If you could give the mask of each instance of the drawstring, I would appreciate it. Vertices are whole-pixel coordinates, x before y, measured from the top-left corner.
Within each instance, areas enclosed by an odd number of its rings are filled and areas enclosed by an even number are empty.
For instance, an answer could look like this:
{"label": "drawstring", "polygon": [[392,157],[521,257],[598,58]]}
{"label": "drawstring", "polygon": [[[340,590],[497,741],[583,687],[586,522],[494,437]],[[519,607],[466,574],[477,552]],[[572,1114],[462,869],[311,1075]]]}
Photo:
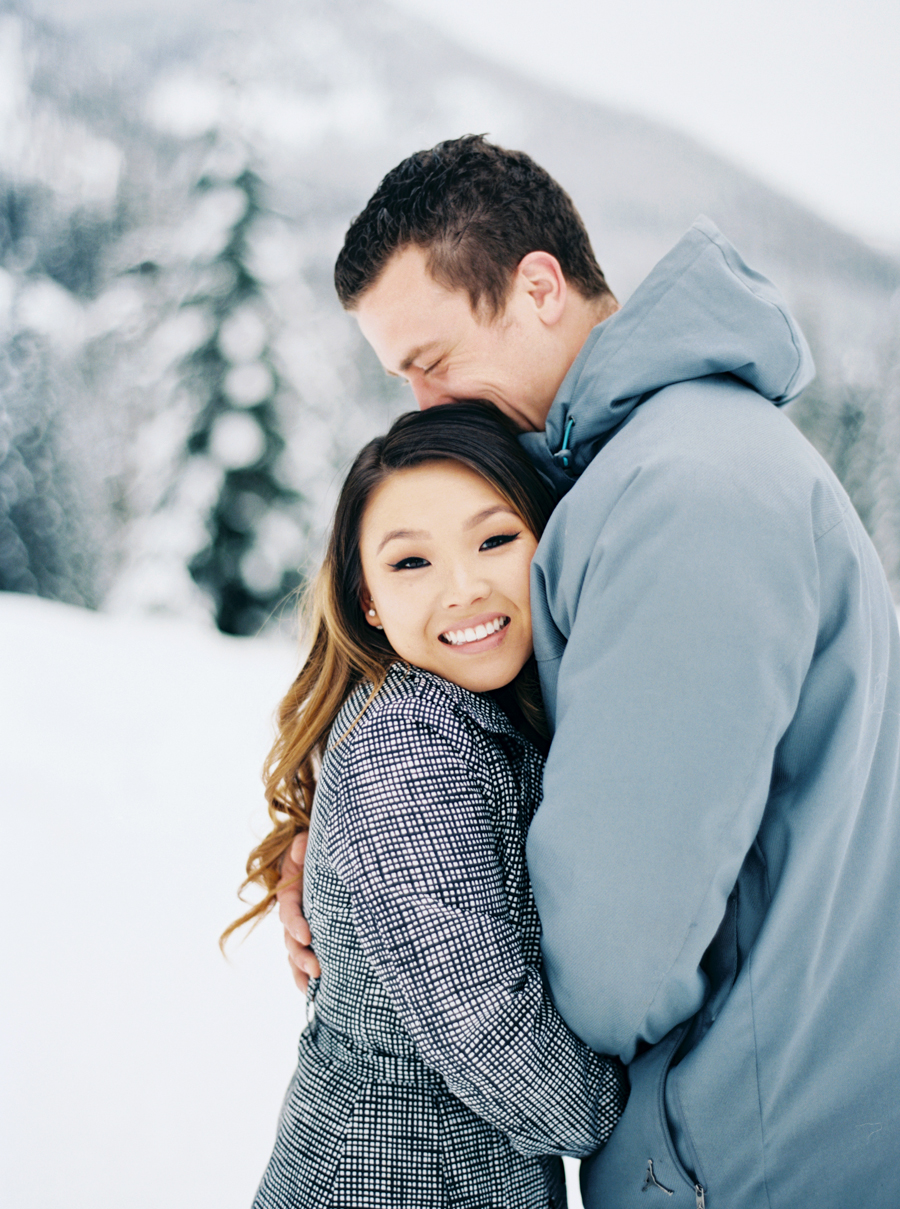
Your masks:
{"label": "drawstring", "polygon": [[574,425],[574,418],[568,417],[566,424],[562,444],[557,455],[562,457],[563,466],[567,471],[569,467],[569,456],[570,452],[568,446],[571,432]]}

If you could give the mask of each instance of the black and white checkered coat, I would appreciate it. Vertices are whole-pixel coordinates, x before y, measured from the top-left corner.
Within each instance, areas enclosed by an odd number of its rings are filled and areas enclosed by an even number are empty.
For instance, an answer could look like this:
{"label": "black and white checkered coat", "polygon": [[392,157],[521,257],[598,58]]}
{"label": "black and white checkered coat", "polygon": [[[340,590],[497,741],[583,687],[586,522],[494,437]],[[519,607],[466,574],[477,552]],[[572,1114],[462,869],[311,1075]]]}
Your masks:
{"label": "black and white checkered coat", "polygon": [[605,1142],[622,1108],[624,1081],[619,1065],[590,1051],[573,1036],[547,998],[539,968],[539,925],[525,865],[525,835],[540,794],[542,758],[492,701],[417,669],[398,664],[358,722],[367,691],[352,694],[334,726],[315,801],[305,875],[305,907],[323,973],[314,993],[315,1017],[301,1037],[299,1065],[286,1097],[273,1154],[254,1202],[254,1209],[536,1209],[566,1205],[559,1160],[548,1155],[591,1153]]}

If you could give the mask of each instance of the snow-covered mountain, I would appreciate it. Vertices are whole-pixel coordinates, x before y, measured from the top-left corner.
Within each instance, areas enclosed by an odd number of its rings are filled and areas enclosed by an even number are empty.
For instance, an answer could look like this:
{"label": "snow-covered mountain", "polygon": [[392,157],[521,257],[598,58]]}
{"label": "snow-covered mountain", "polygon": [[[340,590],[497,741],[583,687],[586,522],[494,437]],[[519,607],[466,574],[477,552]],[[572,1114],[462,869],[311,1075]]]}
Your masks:
{"label": "snow-covered mountain", "polygon": [[[246,529],[231,556],[241,587],[257,592],[265,612],[324,524],[337,471],[354,449],[408,402],[383,376],[333,296],[329,275],[345,228],[384,173],[409,151],[473,129],[529,151],[569,189],[587,222],[600,263],[622,299],[701,211],[711,215],[751,263],[779,283],[808,332],[821,374],[794,414],[846,480],[894,575],[900,576],[894,403],[884,403],[894,366],[892,300],[900,286],[900,264],[807,211],[686,137],[632,114],[566,97],[466,51],[381,0],[244,0],[187,6],[177,16],[129,15],[56,27],[30,18],[20,0],[0,2],[0,181],[7,197],[0,232],[0,321],[11,335],[4,361],[12,389],[8,426],[17,464],[0,469],[0,569],[4,586],[95,603],[102,600],[202,613],[210,607],[186,571],[215,525],[215,502],[264,445],[270,450],[266,472],[279,491],[298,490],[302,500],[280,504],[273,524],[270,504],[226,508]],[[36,526],[22,509],[30,477],[36,501],[64,485],[52,516],[35,501]],[[252,221],[246,219],[248,171],[259,184]],[[234,284],[234,273],[253,287],[249,311]],[[37,573],[35,545],[60,569]],[[285,443],[284,455],[272,453],[272,433]]]}
{"label": "snow-covered mountain", "polygon": [[700,211],[710,213],[749,257],[798,296],[829,284],[865,291],[894,291],[900,284],[899,264],[757,182],[753,177],[674,130],[614,109],[568,97],[454,45],[440,34],[380,0],[233,0],[210,8],[193,8],[177,23],[131,17],[84,26],[80,36],[106,60],[129,64],[117,78],[130,81],[131,101],[156,123],[183,137],[199,135],[220,124],[250,140],[269,166],[282,205],[297,216],[321,205],[332,218],[337,242],[348,217],[365,201],[380,176],[409,151],[469,130],[484,130],[499,142],[527,149],[565,185],[584,214],[602,266],[625,297]]}
{"label": "snow-covered mountain", "polygon": [[72,101],[72,81],[96,98],[104,95],[118,115],[125,108],[184,139],[222,126],[250,141],[268,167],[281,206],[297,216],[319,209],[331,217],[335,241],[382,174],[411,150],[472,130],[484,130],[499,142],[527,149],[569,189],[593,234],[598,257],[617,291],[626,296],[699,212],[710,213],[747,255],[798,297],[829,283],[862,292],[894,291],[900,284],[900,265],[785,198],[686,136],[649,120],[555,92],[456,45],[437,32],[380,0],[227,0],[222,4],[190,6],[178,19],[131,15],[72,26],[53,89],[61,106]]}

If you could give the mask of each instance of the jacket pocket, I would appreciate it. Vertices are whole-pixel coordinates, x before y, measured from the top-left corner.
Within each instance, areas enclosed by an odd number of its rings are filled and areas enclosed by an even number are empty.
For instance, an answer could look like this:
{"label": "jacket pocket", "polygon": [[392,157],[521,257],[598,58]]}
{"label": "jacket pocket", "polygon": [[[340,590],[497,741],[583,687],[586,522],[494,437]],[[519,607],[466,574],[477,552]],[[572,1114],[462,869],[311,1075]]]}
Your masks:
{"label": "jacket pocket", "polygon": [[681,1025],[630,1064],[629,1071],[631,1090],[627,1105],[605,1148],[583,1163],[581,1181],[585,1209],[676,1209],[697,1209],[706,1205],[701,1173],[690,1170],[679,1154],[674,1142],[666,1113],[666,1079],[686,1029]]}

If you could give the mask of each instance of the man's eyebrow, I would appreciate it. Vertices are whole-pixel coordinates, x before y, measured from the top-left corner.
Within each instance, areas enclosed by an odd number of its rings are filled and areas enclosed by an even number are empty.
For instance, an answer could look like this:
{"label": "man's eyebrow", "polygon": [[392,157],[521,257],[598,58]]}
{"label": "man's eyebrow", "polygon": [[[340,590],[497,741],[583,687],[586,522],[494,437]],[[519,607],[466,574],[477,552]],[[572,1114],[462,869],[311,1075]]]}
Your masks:
{"label": "man's eyebrow", "polygon": [[476,527],[485,520],[498,513],[505,513],[514,516],[518,519],[517,515],[511,507],[507,504],[499,504],[486,508],[478,513],[465,522],[465,529],[469,530]]}
{"label": "man's eyebrow", "polygon": [[383,538],[377,548],[376,553],[380,553],[386,544],[393,540],[400,539],[405,539],[426,540],[431,536],[427,531],[403,529],[398,529],[389,532]]}

